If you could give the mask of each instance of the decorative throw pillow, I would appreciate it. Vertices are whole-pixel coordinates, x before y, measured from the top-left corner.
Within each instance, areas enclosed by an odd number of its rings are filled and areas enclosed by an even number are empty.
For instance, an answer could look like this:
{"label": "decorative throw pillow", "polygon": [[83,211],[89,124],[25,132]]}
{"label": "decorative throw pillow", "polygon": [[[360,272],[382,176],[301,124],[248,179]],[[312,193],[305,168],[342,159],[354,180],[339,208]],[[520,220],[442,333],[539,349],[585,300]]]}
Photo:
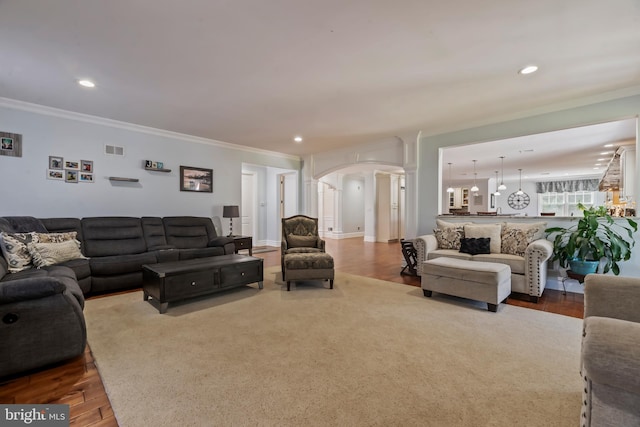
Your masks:
{"label": "decorative throw pillow", "polygon": [[74,259],[85,258],[80,251],[80,242],[74,239],[75,240],[68,240],[57,243],[31,243],[27,246],[33,258],[33,264],[38,268],[56,264]]}
{"label": "decorative throw pillow", "polygon": [[12,233],[2,232],[0,234],[1,238],[0,240],[2,244],[0,246],[3,254],[7,262],[9,272],[14,273],[27,269],[32,267],[32,257],[28,249],[27,245],[32,242],[32,233]]}
{"label": "decorative throw pillow", "polygon": [[524,257],[526,249],[531,242],[539,239],[540,232],[538,228],[512,228],[506,227],[502,234],[502,253],[520,256]]}
{"label": "decorative throw pillow", "polygon": [[33,237],[33,242],[42,243],[59,243],[70,240],[75,240],[77,236],[77,232],[73,231],[74,232],[52,233],[32,233]]}
{"label": "decorative throw pillow", "polygon": [[304,236],[289,234],[287,237],[287,242],[290,247],[316,247],[317,243],[317,236]]}
{"label": "decorative throw pillow", "polygon": [[464,233],[465,237],[478,238],[490,238],[490,253],[500,253],[501,249],[501,224],[472,224],[464,226]]}
{"label": "decorative throw pillow", "polygon": [[460,245],[461,239],[463,236],[463,231],[462,227],[448,227],[446,228],[437,228],[433,230],[435,236],[438,243],[438,249],[451,249],[460,250]]}
{"label": "decorative throw pillow", "polygon": [[472,255],[481,254],[490,254],[490,238],[462,238],[461,243],[460,252],[467,253]]}
{"label": "decorative throw pillow", "polygon": [[523,223],[518,223],[504,222],[502,229],[502,234],[505,234],[508,230],[513,229],[518,229],[522,230],[527,231],[531,229],[535,229],[536,231],[533,237],[533,240],[544,239],[545,237],[545,231],[544,231],[547,227],[547,222]]}

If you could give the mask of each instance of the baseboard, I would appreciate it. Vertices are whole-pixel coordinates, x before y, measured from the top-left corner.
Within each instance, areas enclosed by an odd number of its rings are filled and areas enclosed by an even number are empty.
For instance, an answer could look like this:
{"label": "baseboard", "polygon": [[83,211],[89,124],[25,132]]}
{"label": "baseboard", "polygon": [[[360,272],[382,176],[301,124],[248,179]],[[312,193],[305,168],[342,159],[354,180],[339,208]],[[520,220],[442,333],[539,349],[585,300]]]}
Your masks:
{"label": "baseboard", "polygon": [[365,233],[361,232],[344,233],[336,232],[325,232],[323,237],[333,239],[343,239],[350,238],[363,237]]}

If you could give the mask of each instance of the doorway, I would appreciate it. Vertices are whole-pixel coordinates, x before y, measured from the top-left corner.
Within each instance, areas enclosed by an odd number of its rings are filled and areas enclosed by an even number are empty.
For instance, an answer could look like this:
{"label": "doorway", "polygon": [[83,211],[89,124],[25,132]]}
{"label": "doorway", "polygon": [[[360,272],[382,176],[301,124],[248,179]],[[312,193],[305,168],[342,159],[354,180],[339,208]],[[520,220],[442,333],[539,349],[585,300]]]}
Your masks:
{"label": "doorway", "polygon": [[241,205],[241,234],[244,236],[257,236],[256,230],[257,216],[256,214],[257,210],[257,174],[252,172],[243,172],[242,177],[241,192],[242,196]]}

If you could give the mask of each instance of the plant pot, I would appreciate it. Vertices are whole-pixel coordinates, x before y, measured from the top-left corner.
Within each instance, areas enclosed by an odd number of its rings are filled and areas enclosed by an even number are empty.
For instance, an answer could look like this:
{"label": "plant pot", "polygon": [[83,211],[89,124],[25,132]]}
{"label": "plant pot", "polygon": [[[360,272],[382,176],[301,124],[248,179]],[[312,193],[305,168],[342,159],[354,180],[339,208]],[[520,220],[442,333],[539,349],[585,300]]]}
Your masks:
{"label": "plant pot", "polygon": [[569,263],[571,271],[575,273],[585,275],[590,274],[596,272],[599,265],[599,261],[579,260],[570,260]]}

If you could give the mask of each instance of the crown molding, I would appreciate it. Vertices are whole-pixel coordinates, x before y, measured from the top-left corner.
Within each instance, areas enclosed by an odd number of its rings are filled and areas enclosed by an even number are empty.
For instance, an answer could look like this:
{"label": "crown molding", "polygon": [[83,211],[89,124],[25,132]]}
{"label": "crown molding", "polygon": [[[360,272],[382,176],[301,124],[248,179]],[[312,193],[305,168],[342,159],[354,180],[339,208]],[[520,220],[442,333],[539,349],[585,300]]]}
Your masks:
{"label": "crown molding", "polygon": [[301,157],[288,154],[239,145],[216,140],[151,127],[95,116],[27,102],[17,100],[8,98],[0,97],[0,107],[4,107],[44,115],[115,128],[158,136],[177,139],[186,142],[204,144],[229,149],[265,155],[299,161]]}

